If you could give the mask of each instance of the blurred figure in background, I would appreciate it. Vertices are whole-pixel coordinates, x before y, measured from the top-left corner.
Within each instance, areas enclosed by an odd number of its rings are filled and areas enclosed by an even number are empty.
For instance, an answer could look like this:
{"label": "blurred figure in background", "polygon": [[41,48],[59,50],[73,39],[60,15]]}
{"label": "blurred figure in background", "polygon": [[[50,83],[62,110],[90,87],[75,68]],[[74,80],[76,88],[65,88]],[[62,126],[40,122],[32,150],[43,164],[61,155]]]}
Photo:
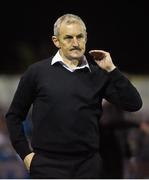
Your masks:
{"label": "blurred figure in background", "polygon": [[124,178],[124,170],[125,160],[127,160],[132,157],[132,153],[128,143],[128,132],[132,130],[131,129],[135,127],[139,128],[139,124],[135,121],[131,121],[126,119],[125,117],[125,113],[122,109],[117,106],[115,106],[110,103],[104,100],[103,105],[103,114],[101,118],[100,125],[100,151],[103,161],[103,178],[108,179],[120,179]]}
{"label": "blurred figure in background", "polygon": [[24,179],[29,177],[28,173],[25,168],[25,167],[20,158],[15,152],[10,143],[10,141],[8,135],[7,129],[4,117],[3,116],[4,112],[1,108],[0,111],[0,179]]}
{"label": "blurred figure in background", "polygon": [[135,128],[135,127],[129,132],[128,137],[128,143],[131,150],[131,153],[132,155],[129,162],[128,162],[126,175],[125,178],[138,178],[140,179],[149,178],[149,119],[145,119],[147,120],[140,120],[140,124],[139,128]]}

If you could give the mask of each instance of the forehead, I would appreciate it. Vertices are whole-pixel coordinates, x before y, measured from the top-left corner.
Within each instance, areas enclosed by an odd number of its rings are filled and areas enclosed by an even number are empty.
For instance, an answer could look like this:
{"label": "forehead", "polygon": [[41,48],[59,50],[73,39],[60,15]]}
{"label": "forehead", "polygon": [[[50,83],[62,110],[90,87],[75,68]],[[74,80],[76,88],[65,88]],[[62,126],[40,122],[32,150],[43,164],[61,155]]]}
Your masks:
{"label": "forehead", "polygon": [[59,30],[60,34],[66,35],[64,34],[70,35],[85,34],[84,28],[82,24],[80,22],[76,22],[69,24],[68,24],[64,22],[61,24],[61,25]]}

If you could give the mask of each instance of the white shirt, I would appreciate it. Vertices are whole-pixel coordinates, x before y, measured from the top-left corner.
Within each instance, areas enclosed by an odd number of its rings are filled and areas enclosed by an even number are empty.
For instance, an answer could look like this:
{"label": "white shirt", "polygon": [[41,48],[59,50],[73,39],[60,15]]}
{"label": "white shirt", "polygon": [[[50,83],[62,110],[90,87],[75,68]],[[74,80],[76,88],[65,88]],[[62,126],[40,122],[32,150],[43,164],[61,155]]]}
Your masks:
{"label": "white shirt", "polygon": [[79,66],[78,66],[74,68],[71,68],[66,65],[63,60],[59,52],[59,50],[52,59],[51,64],[52,65],[56,63],[56,62],[60,62],[61,65],[65,68],[72,72],[73,72],[78,69],[82,69],[86,67],[91,71],[91,70],[87,61],[86,57],[84,56],[83,55],[82,62]]}

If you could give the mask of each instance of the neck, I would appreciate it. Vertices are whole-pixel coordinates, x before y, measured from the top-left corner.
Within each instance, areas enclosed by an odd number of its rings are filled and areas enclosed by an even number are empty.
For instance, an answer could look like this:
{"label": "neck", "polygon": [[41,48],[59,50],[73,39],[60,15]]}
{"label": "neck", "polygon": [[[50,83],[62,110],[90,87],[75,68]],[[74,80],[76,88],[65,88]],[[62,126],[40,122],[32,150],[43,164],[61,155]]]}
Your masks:
{"label": "neck", "polygon": [[71,60],[65,59],[63,59],[64,63],[69,67],[72,68],[76,67],[80,64],[80,60],[76,59]]}

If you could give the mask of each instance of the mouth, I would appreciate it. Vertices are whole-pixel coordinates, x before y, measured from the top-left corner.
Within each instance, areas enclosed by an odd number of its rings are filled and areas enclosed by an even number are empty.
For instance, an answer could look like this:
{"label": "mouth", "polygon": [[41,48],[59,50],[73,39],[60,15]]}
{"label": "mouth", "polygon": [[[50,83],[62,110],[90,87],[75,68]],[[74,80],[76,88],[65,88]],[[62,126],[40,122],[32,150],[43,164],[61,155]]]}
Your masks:
{"label": "mouth", "polygon": [[77,57],[77,58],[81,56],[82,56],[82,51],[77,49],[74,49],[70,51],[70,55],[73,57]]}
{"label": "mouth", "polygon": [[75,49],[73,50],[72,50],[69,52],[73,55],[80,55],[81,51],[82,50]]}
{"label": "mouth", "polygon": [[81,51],[81,49],[80,48],[76,48],[74,49],[70,49],[70,51]]}

